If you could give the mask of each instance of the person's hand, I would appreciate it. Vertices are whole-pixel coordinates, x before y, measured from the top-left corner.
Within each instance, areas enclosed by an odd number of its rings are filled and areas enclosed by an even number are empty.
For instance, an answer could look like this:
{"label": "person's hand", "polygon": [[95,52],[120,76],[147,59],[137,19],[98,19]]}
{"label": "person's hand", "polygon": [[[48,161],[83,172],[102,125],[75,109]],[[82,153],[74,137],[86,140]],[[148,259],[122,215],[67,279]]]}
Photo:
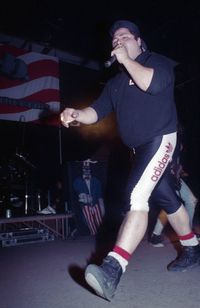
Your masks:
{"label": "person's hand", "polygon": [[121,44],[120,44],[116,46],[111,53],[111,56],[116,56],[117,60],[119,63],[123,63],[123,61],[129,57],[128,54],[126,47]]}
{"label": "person's hand", "polygon": [[79,114],[78,111],[72,108],[67,108],[61,113],[60,117],[61,121],[64,126],[68,128],[70,123],[76,120]]}

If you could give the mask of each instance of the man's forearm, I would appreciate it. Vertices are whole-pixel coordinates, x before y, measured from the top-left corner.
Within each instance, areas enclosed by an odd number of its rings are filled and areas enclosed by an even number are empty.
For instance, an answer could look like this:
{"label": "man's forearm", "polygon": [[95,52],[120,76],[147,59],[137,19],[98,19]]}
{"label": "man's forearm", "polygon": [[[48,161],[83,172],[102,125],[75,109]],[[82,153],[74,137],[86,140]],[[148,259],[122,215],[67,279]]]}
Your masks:
{"label": "man's forearm", "polygon": [[137,84],[137,85],[141,90],[146,91],[148,88],[151,82],[153,76],[154,70],[151,68],[145,67],[135,61],[131,60],[129,57],[123,64],[126,68],[129,73],[133,79],[133,82]]}
{"label": "man's forearm", "polygon": [[91,107],[87,107],[81,110],[77,110],[74,112],[78,114],[77,115],[75,118],[75,120],[83,124],[92,124],[97,122],[98,118],[96,111]]}

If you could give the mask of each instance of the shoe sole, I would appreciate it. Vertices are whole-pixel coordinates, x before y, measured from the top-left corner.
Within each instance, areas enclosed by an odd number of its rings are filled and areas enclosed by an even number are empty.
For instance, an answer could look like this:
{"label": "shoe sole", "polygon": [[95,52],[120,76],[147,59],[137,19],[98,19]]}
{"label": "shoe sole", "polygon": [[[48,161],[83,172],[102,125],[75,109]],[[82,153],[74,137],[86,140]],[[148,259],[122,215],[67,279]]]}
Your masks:
{"label": "shoe sole", "polygon": [[99,271],[97,266],[93,265],[89,265],[86,270],[85,275],[85,279],[89,286],[94,290],[97,295],[105,299],[110,301],[112,297],[113,296],[109,296],[106,291],[97,279],[96,277],[99,277],[101,280],[101,275]]}
{"label": "shoe sole", "polygon": [[88,284],[88,286],[89,284],[91,288],[95,290],[96,294],[104,298],[105,298],[103,291],[100,285],[96,279],[92,274],[88,273],[89,274],[86,274],[85,278]]}

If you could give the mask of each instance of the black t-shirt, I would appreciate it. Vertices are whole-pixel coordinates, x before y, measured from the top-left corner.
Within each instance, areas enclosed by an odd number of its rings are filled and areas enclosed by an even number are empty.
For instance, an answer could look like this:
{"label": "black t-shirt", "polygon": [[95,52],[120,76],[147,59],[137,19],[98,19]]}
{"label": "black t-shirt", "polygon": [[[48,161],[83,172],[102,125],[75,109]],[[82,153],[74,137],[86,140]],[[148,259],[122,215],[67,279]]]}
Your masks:
{"label": "black t-shirt", "polygon": [[115,77],[108,81],[104,89],[99,97],[91,106],[97,113],[99,121],[112,112],[115,111],[118,124],[119,132],[124,143],[131,148],[144,144],[154,137],[174,132],[177,130],[177,116],[176,107],[174,101],[174,62],[164,56],[146,51],[138,56],[136,61],[144,66],[153,68],[154,72],[152,80],[150,85],[146,92],[138,88],[133,82],[129,74],[125,71],[118,73]]}

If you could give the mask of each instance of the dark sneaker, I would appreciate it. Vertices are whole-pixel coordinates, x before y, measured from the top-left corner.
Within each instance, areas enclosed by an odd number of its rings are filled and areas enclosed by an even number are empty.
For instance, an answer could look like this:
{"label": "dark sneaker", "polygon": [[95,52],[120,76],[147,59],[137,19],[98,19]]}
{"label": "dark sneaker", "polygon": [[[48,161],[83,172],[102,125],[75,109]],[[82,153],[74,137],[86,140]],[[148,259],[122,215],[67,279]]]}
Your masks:
{"label": "dark sneaker", "polygon": [[170,271],[175,271],[184,272],[188,269],[192,268],[198,265],[200,265],[200,246],[198,245],[196,246],[183,246],[181,255],[175,260],[168,265],[167,269]]}
{"label": "dark sneaker", "polygon": [[164,247],[164,246],[163,242],[162,237],[161,235],[157,235],[153,233],[151,237],[149,242],[155,247]]}
{"label": "dark sneaker", "polygon": [[97,294],[98,295],[108,300],[111,300],[114,295],[116,289],[121,277],[122,273],[122,268],[117,260],[111,256],[107,256],[103,261],[102,265],[98,266],[94,264],[91,264],[87,266],[85,273],[85,278],[88,284],[94,289]]}

